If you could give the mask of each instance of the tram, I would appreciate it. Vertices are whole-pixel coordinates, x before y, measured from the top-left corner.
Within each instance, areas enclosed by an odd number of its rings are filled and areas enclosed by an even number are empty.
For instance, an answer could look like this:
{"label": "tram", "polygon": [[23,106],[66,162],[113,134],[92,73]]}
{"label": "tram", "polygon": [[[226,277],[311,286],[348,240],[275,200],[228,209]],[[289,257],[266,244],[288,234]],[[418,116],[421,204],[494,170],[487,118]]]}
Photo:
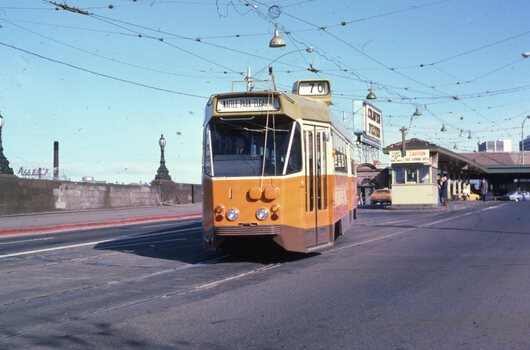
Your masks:
{"label": "tram", "polygon": [[272,243],[287,251],[307,253],[316,252],[333,245],[335,239],[349,229],[357,215],[357,181],[353,156],[353,145],[346,128],[336,121],[329,108],[332,101],[330,82],[326,80],[301,80],[294,84],[292,93],[273,91],[255,91],[224,93],[212,96],[206,105],[203,140],[203,237],[206,250],[238,250],[243,242]]}

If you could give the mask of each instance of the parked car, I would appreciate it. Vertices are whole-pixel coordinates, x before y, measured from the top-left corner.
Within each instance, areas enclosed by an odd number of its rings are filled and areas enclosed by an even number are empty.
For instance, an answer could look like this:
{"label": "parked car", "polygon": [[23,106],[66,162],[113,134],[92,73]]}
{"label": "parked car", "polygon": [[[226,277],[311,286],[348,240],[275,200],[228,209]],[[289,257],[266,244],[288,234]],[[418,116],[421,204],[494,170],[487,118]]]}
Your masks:
{"label": "parked car", "polygon": [[530,200],[530,192],[526,191],[523,191],[517,190],[508,193],[505,195],[501,197],[501,199],[506,200],[516,201],[525,200]]}
{"label": "parked car", "polygon": [[470,193],[468,196],[468,200],[479,200],[481,199],[480,195],[474,193]]}
{"label": "parked car", "polygon": [[382,189],[378,189],[373,192],[370,196],[370,199],[372,203],[377,204],[377,203],[382,204],[391,204],[392,198],[391,190],[387,189],[389,188],[386,188]]}

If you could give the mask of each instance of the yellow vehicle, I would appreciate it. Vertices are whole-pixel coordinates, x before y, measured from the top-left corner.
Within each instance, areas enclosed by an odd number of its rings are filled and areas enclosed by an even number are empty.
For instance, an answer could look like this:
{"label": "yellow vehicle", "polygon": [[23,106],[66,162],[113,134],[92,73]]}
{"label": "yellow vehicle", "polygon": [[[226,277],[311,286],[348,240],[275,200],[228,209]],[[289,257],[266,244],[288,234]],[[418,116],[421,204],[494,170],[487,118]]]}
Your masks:
{"label": "yellow vehicle", "polygon": [[295,83],[292,93],[272,91],[253,91],[219,94],[211,97],[206,107],[203,149],[203,236],[206,249],[240,250],[241,244],[251,241],[262,243],[273,242],[288,251],[309,253],[333,245],[336,238],[348,230],[356,217],[357,204],[355,200],[357,184],[354,168],[352,143],[344,126],[335,120],[329,109],[331,102],[330,81],[303,80]]}
{"label": "yellow vehicle", "polygon": [[377,204],[379,204],[378,203],[382,205],[387,204],[391,204],[392,200],[392,195],[391,190],[387,189],[389,188],[386,188],[382,189],[377,189],[370,195],[370,199],[372,203]]}
{"label": "yellow vehicle", "polygon": [[468,196],[468,200],[479,200],[481,199],[480,195],[474,193],[470,193]]}

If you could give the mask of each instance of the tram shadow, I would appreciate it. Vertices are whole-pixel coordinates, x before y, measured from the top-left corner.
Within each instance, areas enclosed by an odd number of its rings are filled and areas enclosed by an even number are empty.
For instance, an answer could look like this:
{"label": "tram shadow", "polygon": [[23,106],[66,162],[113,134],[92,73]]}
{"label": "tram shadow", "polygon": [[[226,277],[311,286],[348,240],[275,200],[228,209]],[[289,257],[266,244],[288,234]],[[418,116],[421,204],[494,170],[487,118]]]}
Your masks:
{"label": "tram shadow", "polygon": [[212,264],[225,263],[248,262],[266,264],[290,262],[305,259],[317,255],[288,252],[277,245],[269,242],[238,240],[225,246],[219,251],[205,253],[203,249],[202,226],[197,223],[191,222],[187,224],[172,227],[144,230],[142,232],[99,243],[93,247],[97,250],[115,251],[125,254],[155,259],[179,261],[188,264]]}
{"label": "tram shadow", "polygon": [[[189,264],[195,264],[204,261],[202,243],[202,228],[200,223],[194,222],[189,222],[163,228],[154,228],[148,229],[142,228],[141,232],[138,232],[114,239],[99,243],[93,247],[96,250],[103,250],[119,252],[125,254],[156,259],[171,260],[178,261]],[[124,227],[124,233],[127,233],[128,228]]]}

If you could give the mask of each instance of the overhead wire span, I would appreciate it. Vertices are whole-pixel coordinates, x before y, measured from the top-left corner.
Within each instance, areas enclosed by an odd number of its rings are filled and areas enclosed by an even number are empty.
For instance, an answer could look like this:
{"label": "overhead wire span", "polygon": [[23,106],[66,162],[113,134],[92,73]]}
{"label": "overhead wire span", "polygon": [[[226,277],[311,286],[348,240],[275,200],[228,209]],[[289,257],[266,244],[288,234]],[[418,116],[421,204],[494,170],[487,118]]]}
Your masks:
{"label": "overhead wire span", "polygon": [[0,45],[34,56],[39,58],[45,60],[66,66],[71,68],[102,77],[121,82],[150,89],[184,96],[206,99],[209,97],[205,96],[197,95],[174,90],[163,88],[158,87],[146,84],[140,83],[125,79],[98,72],[58,60],[41,55],[37,53],[33,52],[2,42],[0,42]]}

